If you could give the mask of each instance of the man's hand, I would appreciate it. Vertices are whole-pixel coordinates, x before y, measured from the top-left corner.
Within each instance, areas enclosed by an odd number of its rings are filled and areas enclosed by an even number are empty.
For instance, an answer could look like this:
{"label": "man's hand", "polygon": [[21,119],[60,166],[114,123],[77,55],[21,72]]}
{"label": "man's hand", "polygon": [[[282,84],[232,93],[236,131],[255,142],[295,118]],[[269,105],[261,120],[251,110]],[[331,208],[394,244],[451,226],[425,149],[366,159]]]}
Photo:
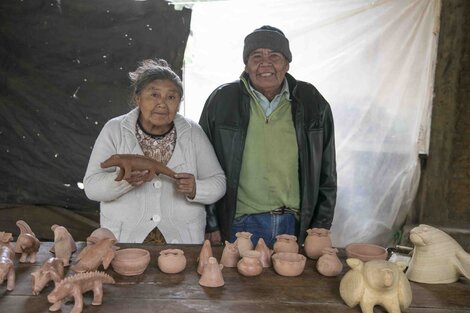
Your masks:
{"label": "man's hand", "polygon": [[120,168],[119,173],[115,180],[118,181],[125,180],[127,181],[132,180],[132,172],[141,171],[139,172],[148,171],[146,174],[141,177],[143,181],[148,181],[152,180],[155,174],[163,174],[172,178],[175,178],[175,172],[170,169],[161,163],[151,158],[144,156],[140,155],[126,154],[115,154],[100,164],[102,168],[105,168],[116,166]]}
{"label": "man's hand", "polygon": [[209,233],[205,233],[205,239],[210,241],[212,245],[213,244],[221,244],[221,236],[220,231],[216,230],[218,231],[211,232]]}
{"label": "man's hand", "polygon": [[174,177],[176,180],[176,188],[177,192],[183,193],[184,195],[190,199],[194,199],[196,192],[196,184],[194,175],[187,173],[176,173]]}

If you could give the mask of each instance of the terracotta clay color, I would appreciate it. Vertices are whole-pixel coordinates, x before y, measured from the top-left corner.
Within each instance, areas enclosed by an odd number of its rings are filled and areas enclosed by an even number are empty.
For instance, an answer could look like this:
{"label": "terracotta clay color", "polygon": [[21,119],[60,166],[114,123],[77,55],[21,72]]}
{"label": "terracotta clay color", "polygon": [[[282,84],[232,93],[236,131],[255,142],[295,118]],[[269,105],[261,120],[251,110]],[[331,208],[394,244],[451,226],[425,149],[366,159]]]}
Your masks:
{"label": "terracotta clay color", "polygon": [[271,257],[273,253],[273,250],[269,249],[269,248],[266,244],[263,238],[259,238],[258,242],[254,250],[260,252],[260,260],[264,268],[271,267],[272,262],[271,261]]}
{"label": "terracotta clay color", "polygon": [[386,249],[380,246],[372,244],[364,243],[353,243],[346,246],[345,251],[346,249],[346,254],[348,258],[355,258],[359,259],[364,262],[372,260],[386,260],[388,254]]}
{"label": "terracotta clay color", "polygon": [[330,236],[330,231],[326,229],[322,228],[312,228],[307,230],[308,235],[305,240],[304,246],[305,254],[310,258],[315,259],[319,258],[322,254],[323,249],[328,247],[332,247],[332,244]]}
{"label": "terracotta clay color", "polygon": [[237,232],[235,235],[237,238],[235,242],[238,248],[240,256],[243,257],[245,252],[248,251],[253,250],[253,244],[251,240],[252,234],[249,232]]}
{"label": "terracotta clay color", "polygon": [[17,220],[16,224],[20,230],[20,234],[16,242],[15,249],[15,253],[21,253],[21,256],[19,260],[20,263],[24,263],[28,262],[29,257],[29,263],[36,263],[36,255],[39,250],[40,246],[40,242],[32,231],[30,227],[26,222],[22,220]]}
{"label": "terracotta clay color", "polygon": [[110,230],[106,228],[102,227],[94,230],[87,239],[87,245],[92,245],[96,242],[102,239],[107,238],[115,240],[117,244],[118,240],[117,239],[111,230]]}
{"label": "terracotta clay color", "polygon": [[16,277],[15,274],[14,261],[15,253],[13,247],[9,244],[12,239],[12,234],[10,233],[0,232],[0,284],[3,284],[4,281],[7,280],[7,290],[10,291],[14,290]]}
{"label": "terracotta clay color", "polygon": [[105,168],[115,166],[120,168],[120,171],[118,175],[115,180],[118,181],[129,178],[132,171],[139,171],[148,170],[148,173],[143,179],[149,182],[153,177],[155,175],[163,174],[169,177],[174,178],[176,173],[172,170],[166,166],[159,162],[151,158],[142,155],[126,154],[115,154],[100,164],[102,168]]}
{"label": "terracotta clay color", "polygon": [[256,276],[262,273],[263,269],[262,262],[261,264],[260,258],[261,254],[257,251],[251,250],[250,251],[246,251],[242,258],[237,264],[237,268],[239,273],[245,276]]}
{"label": "terracotta clay color", "polygon": [[470,280],[470,254],[466,253],[463,249],[453,238],[443,231],[431,226],[422,224],[414,228],[410,232],[410,239],[414,246],[413,254],[409,265],[406,274],[409,280],[421,283],[436,284],[451,283],[457,281],[462,275]]}
{"label": "terracotta clay color", "polygon": [[202,275],[203,269],[205,265],[208,261],[209,257],[211,257],[214,255],[213,254],[210,242],[209,240],[205,240],[202,247],[198,258],[198,262],[197,273],[200,275]]}
{"label": "terracotta clay color", "polygon": [[111,260],[111,265],[114,271],[121,275],[126,276],[132,276],[139,275],[143,273],[147,267],[150,261],[150,255],[149,251],[144,249],[138,248],[126,248],[115,252],[115,257]]}
{"label": "terracotta clay color", "polygon": [[97,270],[100,265],[103,264],[103,268],[107,269],[109,265],[115,256],[115,252],[118,248],[114,246],[116,240],[106,238],[97,242],[93,245],[85,247],[80,253],[77,258],[77,263],[70,268],[76,273],[89,271],[93,271]]}
{"label": "terracotta clay color", "polygon": [[103,294],[102,284],[115,284],[114,278],[103,272],[96,271],[92,272],[80,273],[66,278],[59,282],[51,293],[47,297],[48,301],[53,304],[49,309],[51,311],[57,311],[61,309],[62,302],[68,298],[74,298],[74,305],[70,313],[80,313],[83,309],[83,296],[82,294],[88,291],[93,291],[93,298],[92,305],[101,305]]}
{"label": "terracotta clay color", "polygon": [[299,247],[297,243],[297,237],[293,235],[285,234],[281,234],[276,236],[276,242],[275,242],[273,247],[274,253],[286,252],[289,253],[298,253],[299,249]]}
{"label": "terracotta clay color", "polygon": [[161,271],[165,273],[173,274],[182,272],[186,268],[187,261],[183,250],[177,249],[167,249],[161,251],[157,261],[158,266]]}
{"label": "terracotta clay color", "polygon": [[410,306],[412,299],[412,293],[410,284],[403,272],[404,266],[383,260],[372,260],[365,263],[359,259],[353,258],[345,260],[351,269],[345,274],[340,283],[340,293],[341,297],[349,307],[353,307],[359,304],[363,313],[374,313],[373,309],[375,305],[381,305],[388,313],[399,313]]}
{"label": "terracotta clay color", "polygon": [[238,250],[237,243],[231,243],[227,241],[225,241],[225,246],[222,254],[220,263],[225,267],[236,267],[238,262],[240,258],[240,255]]}
{"label": "terracotta clay color", "polygon": [[31,273],[32,277],[32,291],[33,295],[38,295],[48,283],[52,280],[56,284],[60,282],[64,277],[64,265],[61,259],[53,257],[45,261],[43,265],[37,270],[35,272]]}
{"label": "terracotta clay color", "polygon": [[65,267],[69,266],[69,262],[72,254],[77,250],[76,243],[71,235],[65,227],[54,224],[51,227],[51,229],[54,233],[54,244],[50,251],[55,254],[55,257],[60,258],[63,262]]}
{"label": "terracotta clay color", "polygon": [[297,276],[301,274],[304,270],[306,262],[306,257],[301,254],[296,253],[284,252],[276,253],[272,256],[272,261],[274,270],[280,275],[285,276]]}
{"label": "terracotta clay color", "polygon": [[209,257],[207,264],[204,267],[199,283],[201,286],[208,287],[220,287],[224,285],[224,280],[222,274],[223,265],[217,263],[217,259],[213,257]]}
{"label": "terracotta clay color", "polygon": [[335,248],[327,247],[323,249],[323,254],[318,260],[316,264],[316,268],[319,273],[325,276],[337,276],[342,272],[343,266],[341,262],[337,256],[338,250]]}

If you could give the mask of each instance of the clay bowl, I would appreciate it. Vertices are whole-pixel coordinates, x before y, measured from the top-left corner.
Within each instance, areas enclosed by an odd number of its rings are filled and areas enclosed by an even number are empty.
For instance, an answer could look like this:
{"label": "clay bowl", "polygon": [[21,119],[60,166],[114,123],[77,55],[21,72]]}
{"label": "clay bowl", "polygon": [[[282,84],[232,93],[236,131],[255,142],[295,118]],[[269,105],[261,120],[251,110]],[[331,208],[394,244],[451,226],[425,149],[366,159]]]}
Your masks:
{"label": "clay bowl", "polygon": [[386,260],[388,254],[386,249],[380,246],[372,244],[362,243],[353,243],[346,246],[345,251],[346,249],[346,254],[348,258],[356,258],[361,260],[365,262],[372,260]]}
{"label": "clay bowl", "polygon": [[150,261],[150,254],[148,250],[137,248],[126,248],[115,252],[115,256],[112,261],[111,264],[115,272],[121,275],[126,276],[130,276],[139,275],[143,273],[147,267]]}
{"label": "clay bowl", "polygon": [[305,267],[306,261],[306,257],[301,254],[289,252],[281,252],[273,255],[272,258],[272,262],[274,270],[280,275],[285,276],[296,276],[301,275]]}

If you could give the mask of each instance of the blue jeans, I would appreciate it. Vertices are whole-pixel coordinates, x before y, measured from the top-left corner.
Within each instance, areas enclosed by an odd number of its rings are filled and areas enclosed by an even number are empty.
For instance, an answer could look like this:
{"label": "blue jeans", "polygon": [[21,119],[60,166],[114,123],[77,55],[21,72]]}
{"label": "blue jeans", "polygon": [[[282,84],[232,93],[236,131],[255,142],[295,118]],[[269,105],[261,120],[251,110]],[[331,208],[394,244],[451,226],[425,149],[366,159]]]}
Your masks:
{"label": "blue jeans", "polygon": [[272,248],[276,240],[276,236],[280,234],[284,234],[297,235],[298,222],[294,214],[286,214],[278,215],[267,213],[261,213],[263,214],[244,215],[235,219],[232,226],[230,242],[234,242],[236,239],[235,233],[240,232],[248,232],[252,233],[251,239],[255,247],[259,238],[263,238],[268,247]]}

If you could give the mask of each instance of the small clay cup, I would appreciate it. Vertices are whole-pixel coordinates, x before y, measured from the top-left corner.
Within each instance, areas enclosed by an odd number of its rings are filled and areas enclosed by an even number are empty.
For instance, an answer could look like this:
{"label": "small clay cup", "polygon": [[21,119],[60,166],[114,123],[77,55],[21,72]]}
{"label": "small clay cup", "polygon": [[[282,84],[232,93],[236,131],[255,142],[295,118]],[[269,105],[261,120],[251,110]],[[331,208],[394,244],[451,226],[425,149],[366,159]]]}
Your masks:
{"label": "small clay cup", "polygon": [[386,249],[380,246],[372,244],[362,243],[353,243],[346,246],[345,251],[346,249],[346,254],[348,258],[355,258],[359,259],[364,262],[372,260],[386,260],[388,254]]}
{"label": "small clay cup", "polygon": [[159,256],[157,262],[159,268],[162,272],[170,274],[174,274],[179,273],[185,269],[187,261],[183,250],[177,249],[167,249],[161,251]]}
{"label": "small clay cup", "polygon": [[283,252],[275,253],[272,257],[273,268],[279,275],[284,276],[297,276],[301,274],[304,270],[306,262],[306,258],[304,255],[297,253]]}
{"label": "small clay cup", "polygon": [[147,250],[139,248],[126,248],[115,252],[115,256],[112,261],[111,264],[115,272],[121,275],[126,276],[132,276],[139,275],[143,273],[147,267],[150,261],[150,254]]}

